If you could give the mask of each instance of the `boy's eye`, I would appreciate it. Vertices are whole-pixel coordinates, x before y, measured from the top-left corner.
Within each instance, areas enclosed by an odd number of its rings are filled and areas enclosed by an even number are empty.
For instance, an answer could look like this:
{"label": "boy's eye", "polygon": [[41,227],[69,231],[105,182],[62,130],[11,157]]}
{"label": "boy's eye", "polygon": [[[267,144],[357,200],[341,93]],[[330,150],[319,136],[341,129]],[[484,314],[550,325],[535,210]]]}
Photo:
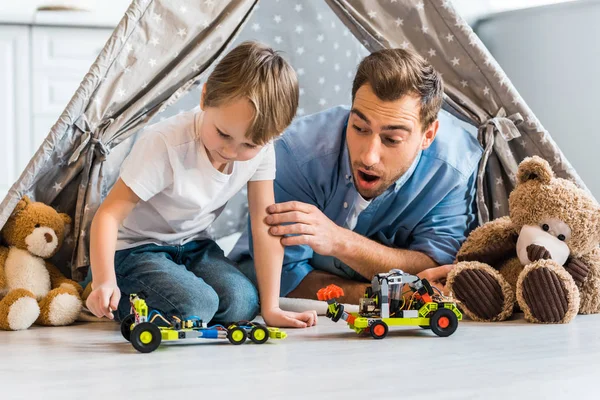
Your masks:
{"label": "boy's eye", "polygon": [[258,146],[253,144],[247,143],[243,144],[248,148],[250,149],[254,149]]}
{"label": "boy's eye", "polygon": [[218,133],[220,137],[227,139],[231,138],[230,137],[229,135],[225,134],[219,130],[217,130]]}

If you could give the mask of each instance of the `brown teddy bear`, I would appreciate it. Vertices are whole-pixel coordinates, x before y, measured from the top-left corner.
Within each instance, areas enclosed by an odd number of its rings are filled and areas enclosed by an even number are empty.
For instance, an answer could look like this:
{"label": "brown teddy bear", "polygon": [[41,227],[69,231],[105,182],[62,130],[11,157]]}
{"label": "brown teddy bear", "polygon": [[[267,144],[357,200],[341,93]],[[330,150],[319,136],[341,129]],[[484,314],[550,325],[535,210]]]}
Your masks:
{"label": "brown teddy bear", "polygon": [[544,160],[536,156],[524,160],[518,167],[517,184],[509,198],[510,216],[500,218],[485,224],[472,232],[457,254],[457,264],[448,277],[447,287],[461,303],[461,307],[471,319],[479,321],[501,321],[510,317],[517,304],[524,313],[527,321],[538,323],[568,323],[578,313],[584,314],[599,313],[600,306],[600,208],[593,198],[569,181],[555,177],[549,164]]}
{"label": "brown teddy bear", "polygon": [[82,304],[80,296],[82,289],[77,283],[64,277],[57,268],[48,261],[60,248],[65,234],[70,225],[71,220],[68,215],[59,213],[51,207],[39,202],[32,202],[25,196],[17,205],[13,213],[5,225],[1,233],[2,238],[8,247],[0,246],[0,330],[20,330],[27,329],[35,322],[41,325],[59,326],[73,323],[79,314]]}

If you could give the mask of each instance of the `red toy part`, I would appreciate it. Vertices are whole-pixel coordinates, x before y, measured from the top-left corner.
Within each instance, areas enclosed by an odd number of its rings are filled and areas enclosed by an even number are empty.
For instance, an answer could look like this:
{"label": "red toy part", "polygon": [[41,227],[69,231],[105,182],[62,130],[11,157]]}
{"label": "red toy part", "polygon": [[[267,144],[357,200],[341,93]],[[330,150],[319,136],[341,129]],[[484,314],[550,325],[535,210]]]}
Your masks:
{"label": "red toy part", "polygon": [[321,289],[317,292],[317,296],[318,300],[325,301],[343,296],[345,294],[344,293],[343,289],[336,285],[332,284],[330,284],[330,285],[326,287]]}

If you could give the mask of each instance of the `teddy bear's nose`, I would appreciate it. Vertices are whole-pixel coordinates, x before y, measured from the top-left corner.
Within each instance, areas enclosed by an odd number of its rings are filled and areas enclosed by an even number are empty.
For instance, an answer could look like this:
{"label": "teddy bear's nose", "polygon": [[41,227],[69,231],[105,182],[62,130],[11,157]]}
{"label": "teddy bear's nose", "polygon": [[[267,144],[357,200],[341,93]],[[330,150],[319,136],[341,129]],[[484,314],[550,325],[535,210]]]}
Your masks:
{"label": "teddy bear's nose", "polygon": [[53,239],[51,235],[49,233],[45,233],[44,236],[47,242],[50,243],[51,243]]}

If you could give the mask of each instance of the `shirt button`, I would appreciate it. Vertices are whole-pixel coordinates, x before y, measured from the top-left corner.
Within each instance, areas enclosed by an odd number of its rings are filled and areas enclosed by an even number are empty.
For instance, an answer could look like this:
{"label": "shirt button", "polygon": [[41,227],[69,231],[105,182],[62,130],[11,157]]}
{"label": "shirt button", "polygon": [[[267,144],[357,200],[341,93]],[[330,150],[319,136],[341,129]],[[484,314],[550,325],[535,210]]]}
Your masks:
{"label": "shirt button", "polygon": [[344,208],[348,208],[348,203],[346,202],[344,202],[343,205]]}
{"label": "shirt button", "polygon": [[352,177],[350,175],[346,175],[346,179],[348,180]]}

